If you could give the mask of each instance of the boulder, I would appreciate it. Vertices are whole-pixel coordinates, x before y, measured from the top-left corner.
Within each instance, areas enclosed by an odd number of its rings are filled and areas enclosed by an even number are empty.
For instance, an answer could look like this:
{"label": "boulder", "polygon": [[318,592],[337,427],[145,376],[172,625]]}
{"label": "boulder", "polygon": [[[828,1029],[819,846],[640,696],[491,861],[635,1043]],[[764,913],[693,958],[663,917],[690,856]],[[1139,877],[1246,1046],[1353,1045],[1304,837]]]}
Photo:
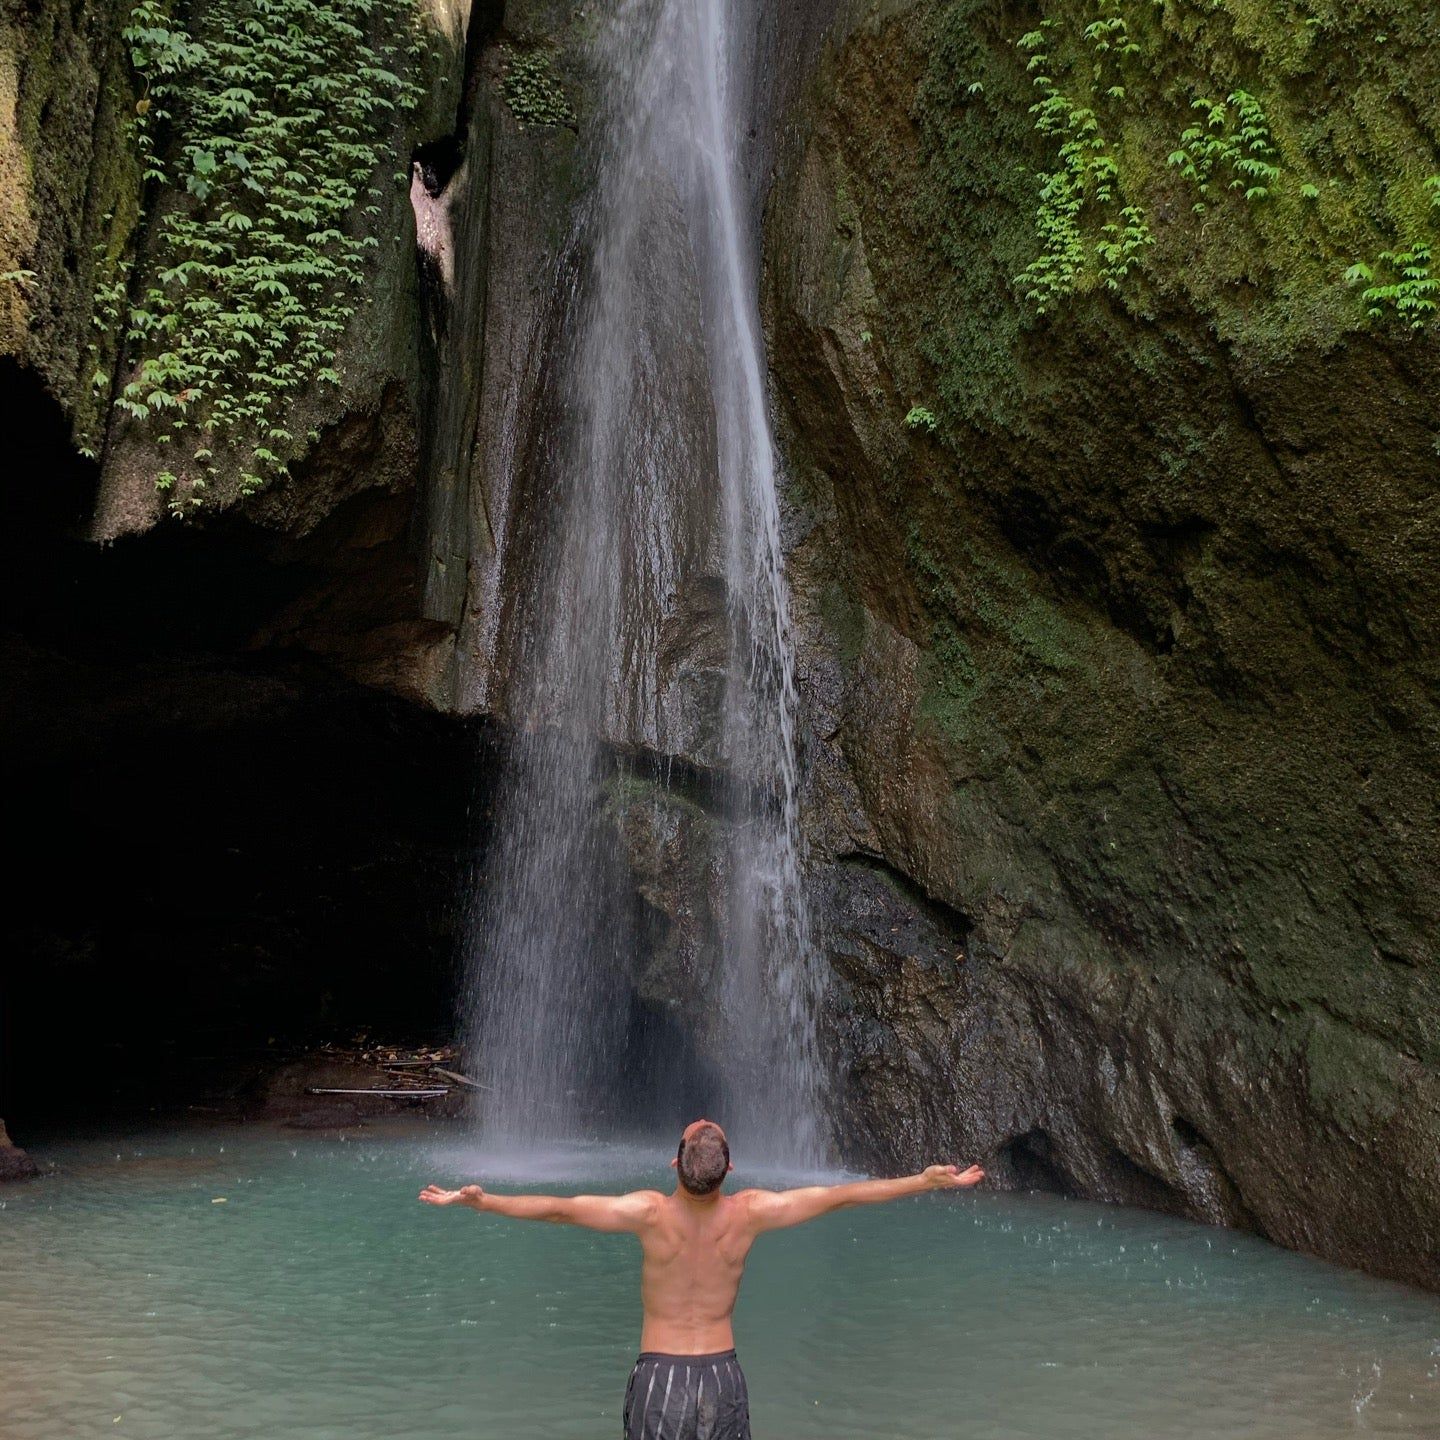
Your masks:
{"label": "boulder", "polygon": [[34,1178],[41,1174],[40,1167],[28,1156],[24,1150],[14,1145],[7,1132],[3,1120],[0,1120],[0,1182],[9,1182]]}

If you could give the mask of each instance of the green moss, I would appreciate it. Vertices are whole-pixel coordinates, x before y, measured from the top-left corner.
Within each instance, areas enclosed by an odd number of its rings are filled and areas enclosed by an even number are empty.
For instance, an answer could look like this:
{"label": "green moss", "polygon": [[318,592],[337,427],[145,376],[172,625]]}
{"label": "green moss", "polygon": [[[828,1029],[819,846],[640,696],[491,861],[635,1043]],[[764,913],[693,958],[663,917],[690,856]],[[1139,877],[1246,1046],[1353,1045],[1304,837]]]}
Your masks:
{"label": "green moss", "polygon": [[1373,320],[1395,319],[1412,330],[1421,330],[1434,321],[1440,312],[1440,281],[1433,271],[1434,253],[1440,246],[1440,176],[1433,176],[1424,184],[1431,197],[1430,211],[1422,233],[1415,235],[1400,249],[1383,251],[1374,266],[1359,262],[1346,274],[1349,281],[1365,286],[1362,297]]}
{"label": "green moss", "polygon": [[702,820],[708,817],[705,808],[686,794],[681,786],[662,782],[654,778],[630,769],[618,769],[602,783],[607,805],[611,814],[618,817],[637,806],[651,807],[655,810]]}
{"label": "green moss", "polygon": [[921,670],[922,689],[917,708],[917,719],[930,724],[941,737],[953,745],[963,746],[971,734],[972,708],[981,690],[981,676],[972,651],[957,627],[966,607],[945,569],[921,535],[918,526],[912,526],[907,537],[906,550],[911,570],[930,621],[929,644],[922,649]]}
{"label": "green moss", "polygon": [[928,643],[922,648],[922,691],[918,713],[955,746],[969,743],[992,722],[976,708],[998,702],[1004,708],[1009,689],[1024,675],[1029,697],[1062,687],[1062,672],[1081,670],[1094,680],[1093,667],[1082,662],[1083,647],[1080,636],[1051,603],[1041,597],[1019,567],[1004,570],[989,551],[954,538],[946,527],[936,524],[936,535],[949,537],[960,553],[944,559],[913,524],[905,544],[908,561],[930,624]]}
{"label": "green moss", "polygon": [[[920,136],[920,168],[888,224],[924,237],[925,269],[902,277],[899,284],[925,319],[915,327],[917,351],[933,372],[941,417],[952,434],[984,415],[1002,423],[1021,423],[1021,406],[1010,377],[1023,318],[1012,298],[1010,280],[1033,259],[1033,185],[1023,161],[1039,152],[1029,112],[1029,85],[1018,50],[996,30],[988,8],[976,0],[934,6],[914,34],[921,67],[912,114]],[[873,236],[873,261],[883,272],[890,238],[868,214],[866,231]],[[892,158],[876,156],[866,169],[875,174],[893,168]]]}
{"label": "green moss", "polygon": [[1083,36],[1094,56],[1089,75],[1091,94],[1073,99],[1050,72],[1060,69],[1050,51],[1058,29],[1056,18],[1048,17],[1019,40],[1038,99],[1029,107],[1038,133],[1057,146],[1056,167],[1037,177],[1039,200],[1035,223],[1040,252],[1014,281],[1040,314],[1078,289],[1099,285],[1116,292],[1153,240],[1143,206],[1126,203],[1118,163],[1096,113],[1097,91],[1113,102],[1125,99],[1133,63],[1141,48],[1130,33],[1118,0],[1097,0],[1101,17],[1083,28]]}
{"label": "green moss", "polygon": [[1304,342],[1323,345],[1367,322],[1366,304],[1345,276],[1358,261],[1369,266],[1378,287],[1400,285],[1436,238],[1426,181],[1436,173],[1440,91],[1429,57],[1440,40],[1440,19],[1405,0],[1373,0],[1360,6],[1211,0],[1040,0],[1038,23],[1022,33],[1009,14],[970,0],[930,5],[915,113],[927,154],[910,221],[944,267],[914,298],[929,311],[922,346],[953,419],[981,413],[1010,423],[1014,403],[996,379],[1026,322],[1019,299],[1042,312],[1087,291],[1114,292],[1142,316],[1179,299],[1211,320],[1220,336],[1274,354]]}
{"label": "green moss", "polygon": [[970,647],[948,622],[939,619],[932,627],[930,645],[922,654],[921,667],[922,689],[916,709],[917,720],[930,725],[950,744],[963,747],[974,734],[974,705],[981,689],[979,670]]}
{"label": "green moss", "polygon": [[[126,127],[136,99],[117,39],[126,7],[69,5],[60,0],[38,0],[8,22],[0,20],[0,46],[9,46],[19,70],[15,125],[0,178],[0,207],[16,206],[18,224],[8,234],[24,243],[23,267],[35,271],[36,281],[12,288],[24,325],[10,339],[82,428],[96,359],[85,351],[92,338],[93,257],[97,246],[123,249],[137,218],[140,167]],[[116,339],[106,340],[104,363],[109,369]]]}
{"label": "green moss", "polygon": [[844,666],[851,667],[856,663],[862,651],[867,623],[865,609],[845,587],[833,582],[824,587],[819,596],[818,611],[826,632],[835,646],[838,657]]}

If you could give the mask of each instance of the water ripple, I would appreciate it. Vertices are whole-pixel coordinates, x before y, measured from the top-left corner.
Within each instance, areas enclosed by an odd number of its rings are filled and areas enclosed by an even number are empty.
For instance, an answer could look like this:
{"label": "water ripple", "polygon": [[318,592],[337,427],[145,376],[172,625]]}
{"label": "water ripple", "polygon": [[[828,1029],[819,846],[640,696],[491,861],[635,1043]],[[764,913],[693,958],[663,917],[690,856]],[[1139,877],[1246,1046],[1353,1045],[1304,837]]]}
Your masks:
{"label": "water ripple", "polygon": [[[59,1164],[55,1177],[8,1192],[0,1218],[0,1435],[6,1440],[68,1440],[101,1434],[142,1440],[453,1440],[510,1440],[519,1433],[573,1440],[614,1432],[639,1324],[633,1240],[422,1210],[413,1198],[423,1180],[473,1178],[475,1156],[424,1137],[342,1143],[258,1130],[143,1136],[123,1149],[81,1143],[40,1155]],[[1440,1406],[1440,1299],[1290,1255],[1255,1239],[1150,1215],[1041,1198],[967,1194],[852,1212],[759,1242],[737,1320],[758,1433],[784,1440],[918,1440],[963,1434],[968,1439],[1316,1440],[1354,1435],[1434,1438]],[[665,1184],[664,1157],[640,1151],[588,1156],[585,1188]],[[533,1168],[558,1178],[566,1157],[548,1156]]]}

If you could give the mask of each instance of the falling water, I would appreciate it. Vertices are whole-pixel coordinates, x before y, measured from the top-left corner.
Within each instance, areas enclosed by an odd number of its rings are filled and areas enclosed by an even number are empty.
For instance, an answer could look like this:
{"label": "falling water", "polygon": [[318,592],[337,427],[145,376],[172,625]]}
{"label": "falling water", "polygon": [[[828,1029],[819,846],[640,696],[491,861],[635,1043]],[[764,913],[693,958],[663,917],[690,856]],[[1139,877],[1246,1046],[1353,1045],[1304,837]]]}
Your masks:
{"label": "falling water", "polygon": [[[694,1011],[706,1010],[710,1069],[720,1080],[700,1089],[750,1147],[809,1162],[822,1152],[815,1030],[816,966],[804,896],[795,674],[757,304],[752,215],[740,181],[738,139],[746,133],[745,8],[734,0],[615,0],[598,40],[599,89],[609,108],[595,120],[594,197],[580,227],[566,341],[560,356],[534,510],[544,516],[506,625],[507,712],[516,726],[472,926],[473,1060],[487,1086],[486,1127],[515,1140],[577,1133],[628,1090],[632,1118],[669,1121],[632,1034],[629,975],[645,937],[634,912],[634,888],[603,799],[620,755],[684,756],[690,769],[713,775],[726,837],[712,861],[724,889],[719,980],[695,976]],[[722,632],[713,666],[672,660],[706,625]]]}

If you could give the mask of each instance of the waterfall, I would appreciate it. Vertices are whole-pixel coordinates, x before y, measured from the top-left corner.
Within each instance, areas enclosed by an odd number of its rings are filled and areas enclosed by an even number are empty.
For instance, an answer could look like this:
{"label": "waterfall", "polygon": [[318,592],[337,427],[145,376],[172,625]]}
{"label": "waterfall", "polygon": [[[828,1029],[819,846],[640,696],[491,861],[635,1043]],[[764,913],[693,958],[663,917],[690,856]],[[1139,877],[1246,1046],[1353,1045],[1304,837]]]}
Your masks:
{"label": "waterfall", "polygon": [[[651,1127],[674,1120],[634,1033],[630,977],[647,940],[603,795],[623,757],[683,757],[687,769],[711,776],[717,838],[712,869],[722,888],[718,977],[695,976],[694,1008],[707,1014],[704,1073],[678,1079],[756,1152],[809,1163],[823,1153],[815,1015],[819,976],[804,892],[796,681],[757,297],[755,219],[741,182],[739,144],[748,129],[743,7],[730,0],[614,0],[595,42],[601,113],[590,122],[594,184],[566,275],[568,319],[547,387],[548,418],[528,506],[535,534],[518,552],[504,631],[505,709],[514,728],[471,922],[471,1060],[489,1089],[483,1113],[488,1133],[521,1141],[614,1128],[616,1109]],[[707,626],[719,632],[710,663],[685,650]]]}

